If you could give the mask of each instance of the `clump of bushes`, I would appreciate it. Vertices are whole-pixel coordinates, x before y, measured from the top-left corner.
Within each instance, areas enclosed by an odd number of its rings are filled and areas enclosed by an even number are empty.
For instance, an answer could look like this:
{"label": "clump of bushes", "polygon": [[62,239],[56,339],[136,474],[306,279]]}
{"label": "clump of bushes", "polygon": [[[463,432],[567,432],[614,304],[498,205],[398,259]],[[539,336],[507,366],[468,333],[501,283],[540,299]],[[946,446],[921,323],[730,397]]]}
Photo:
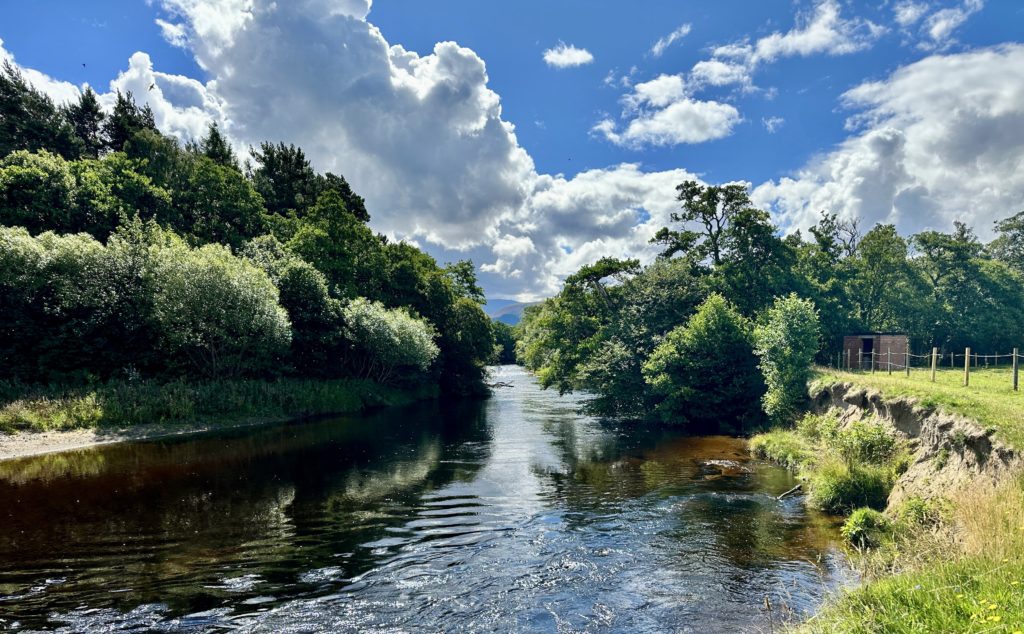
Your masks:
{"label": "clump of bushes", "polygon": [[861,507],[881,510],[886,507],[888,496],[897,478],[909,466],[909,454],[902,440],[884,425],[874,420],[856,421],[843,427],[834,415],[818,415],[808,414],[798,421],[793,430],[776,430],[751,438],[750,447],[755,456],[774,461],[796,470],[808,481],[809,503],[828,513],[845,514]]}
{"label": "clump of bushes", "polygon": [[826,512],[836,514],[845,514],[861,506],[880,510],[885,508],[888,496],[894,482],[888,469],[879,466],[851,464],[834,456],[829,456],[817,462],[810,471],[809,482],[809,499],[812,505]]}
{"label": "clump of bushes", "polygon": [[775,421],[791,421],[799,410],[800,406],[807,398],[807,386],[812,374],[812,364],[819,347],[820,328],[818,313],[812,301],[799,298],[795,293],[776,299],[772,307],[767,310],[764,322],[754,331],[755,349],[767,388],[763,401],[764,412]]}
{"label": "clump of bushes", "polygon": [[883,513],[867,507],[854,510],[847,519],[841,529],[842,536],[851,544],[860,548],[872,548],[881,545],[884,540],[892,537],[894,530],[893,523]]}
{"label": "clump of bushes", "polygon": [[755,436],[751,439],[749,445],[750,450],[755,457],[777,463],[794,470],[798,470],[813,460],[814,452],[812,447],[800,433],[789,430],[775,430]]}

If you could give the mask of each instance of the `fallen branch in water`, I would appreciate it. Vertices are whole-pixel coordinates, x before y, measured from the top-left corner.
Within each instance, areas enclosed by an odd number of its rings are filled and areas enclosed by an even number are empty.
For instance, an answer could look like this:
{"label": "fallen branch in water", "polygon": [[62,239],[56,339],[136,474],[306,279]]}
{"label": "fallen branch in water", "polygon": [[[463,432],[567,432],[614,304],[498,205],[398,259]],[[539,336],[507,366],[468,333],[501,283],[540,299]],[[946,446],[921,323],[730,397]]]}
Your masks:
{"label": "fallen branch in water", "polygon": [[781,500],[787,496],[791,494],[795,493],[801,490],[802,486],[801,484],[797,484],[796,486],[778,496],[776,499]]}
{"label": "fallen branch in water", "polygon": [[495,388],[511,388],[515,386],[511,383],[505,382],[498,382],[494,383],[488,383],[486,387]]}

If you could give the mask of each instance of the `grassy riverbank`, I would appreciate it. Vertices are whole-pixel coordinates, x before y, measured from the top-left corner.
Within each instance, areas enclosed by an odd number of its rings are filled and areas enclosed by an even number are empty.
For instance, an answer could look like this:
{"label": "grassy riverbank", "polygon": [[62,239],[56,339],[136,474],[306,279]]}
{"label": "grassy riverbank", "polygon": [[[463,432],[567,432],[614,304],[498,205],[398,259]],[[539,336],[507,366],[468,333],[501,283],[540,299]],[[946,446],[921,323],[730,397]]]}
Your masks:
{"label": "grassy riverbank", "polygon": [[0,388],[0,432],[5,433],[127,428],[140,425],[163,425],[169,427],[200,424],[207,428],[233,424],[252,419],[278,420],[323,414],[357,413],[373,407],[407,404],[419,400],[436,397],[438,389],[433,385],[410,389],[388,387],[364,380],[332,380],[283,379],[274,381],[246,380],[224,380],[199,383],[143,381],[131,382],[120,381],[73,389],[33,388],[8,384]]}
{"label": "grassy riverbank", "polygon": [[[804,481],[808,504],[848,517],[842,532],[849,541],[851,560],[864,573],[864,584],[831,600],[821,612],[797,629],[808,632],[1024,632],[1024,480],[1010,478],[997,488],[985,487],[934,499],[911,498],[884,513],[893,484],[910,463],[909,447],[886,426],[870,419],[840,428],[836,417],[807,415],[793,429],[779,429],[751,438],[751,450],[760,457],[778,462],[798,472]],[[972,375],[972,387],[964,390],[954,372],[941,372],[935,385],[924,375],[892,375],[818,371],[816,382],[845,382],[881,390],[887,397],[912,396],[923,404],[974,418],[982,426],[996,429],[1004,440],[1020,439],[1024,425],[1024,401],[1010,389],[1007,373],[992,371]]]}
{"label": "grassy riverbank", "polygon": [[935,383],[930,382],[930,371],[914,369],[909,377],[899,372],[890,374],[881,371],[874,373],[838,371],[818,368],[814,381],[827,383],[844,382],[879,390],[888,397],[908,396],[917,399],[922,406],[938,408],[976,420],[983,429],[994,429],[998,438],[1015,447],[1024,447],[1024,391],[1013,392],[1011,371],[1006,368],[972,370],[969,387],[963,387],[963,369],[945,369],[938,372]]}

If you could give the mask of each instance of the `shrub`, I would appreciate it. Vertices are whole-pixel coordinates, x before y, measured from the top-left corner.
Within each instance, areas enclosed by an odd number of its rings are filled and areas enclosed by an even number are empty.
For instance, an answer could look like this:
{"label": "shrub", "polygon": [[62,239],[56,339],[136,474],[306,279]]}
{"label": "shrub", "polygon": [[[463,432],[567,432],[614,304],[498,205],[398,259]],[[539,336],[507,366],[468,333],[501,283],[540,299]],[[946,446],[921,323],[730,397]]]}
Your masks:
{"label": "shrub", "polygon": [[799,420],[796,427],[799,434],[809,440],[815,442],[822,441],[827,444],[833,442],[839,432],[839,420],[834,414],[830,413],[823,415],[818,415],[809,413]]}
{"label": "shrub", "polygon": [[674,423],[720,427],[735,420],[741,428],[750,426],[758,414],[756,403],[765,390],[757,369],[750,324],[720,295],[712,294],[698,309],[685,326],[674,328],[653,352],[643,368],[644,379],[662,399],[657,409],[663,420]]}
{"label": "shrub", "polygon": [[950,507],[947,500],[937,499],[925,499],[918,496],[914,496],[904,501],[897,511],[897,518],[902,522],[910,526],[934,526],[942,523],[950,514]]}
{"label": "shrub", "polygon": [[859,508],[853,511],[841,528],[841,534],[849,543],[857,547],[864,548],[876,547],[893,534],[893,524],[883,513],[870,508]]}
{"label": "shrub", "polygon": [[404,309],[387,309],[380,303],[358,298],[349,303],[343,310],[346,334],[352,345],[352,354],[348,360],[353,372],[361,378],[372,378],[383,383],[393,380],[397,372],[404,369],[425,372],[437,357],[439,350],[434,341],[435,332],[426,321],[412,316]]}
{"label": "shrub", "polygon": [[867,463],[877,465],[886,464],[896,457],[901,445],[898,439],[883,425],[873,422],[857,421],[837,433],[833,441],[834,445],[841,457],[849,463]]}
{"label": "shrub", "polygon": [[843,514],[864,506],[879,510],[884,509],[893,481],[888,470],[880,467],[851,465],[842,460],[828,458],[819,462],[811,475],[809,500],[812,505],[826,512],[837,514]]}
{"label": "shrub", "polygon": [[199,372],[215,377],[256,373],[270,369],[287,350],[291,338],[290,325],[286,312],[278,303],[278,291],[266,274],[247,261],[233,256],[228,248],[218,245],[209,245],[194,250],[180,245],[159,249],[154,261],[154,315],[162,342],[171,354],[185,357]]}
{"label": "shrub", "polygon": [[774,304],[767,312],[765,322],[755,330],[756,351],[767,388],[763,401],[764,411],[774,420],[790,420],[794,418],[799,406],[807,397],[808,382],[811,376],[811,365],[818,350],[820,330],[818,314],[813,302],[799,298],[794,293],[786,297],[777,298]]}

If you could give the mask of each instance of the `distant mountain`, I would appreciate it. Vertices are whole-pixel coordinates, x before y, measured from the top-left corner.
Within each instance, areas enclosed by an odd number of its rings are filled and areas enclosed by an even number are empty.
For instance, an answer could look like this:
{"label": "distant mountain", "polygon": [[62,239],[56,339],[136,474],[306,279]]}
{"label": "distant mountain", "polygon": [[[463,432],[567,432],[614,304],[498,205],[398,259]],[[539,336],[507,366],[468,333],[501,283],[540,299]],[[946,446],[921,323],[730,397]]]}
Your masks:
{"label": "distant mountain", "polygon": [[540,302],[518,302],[514,300],[504,299],[494,299],[488,301],[484,308],[485,312],[493,319],[509,325],[517,325],[521,319],[524,308],[538,304]]}

